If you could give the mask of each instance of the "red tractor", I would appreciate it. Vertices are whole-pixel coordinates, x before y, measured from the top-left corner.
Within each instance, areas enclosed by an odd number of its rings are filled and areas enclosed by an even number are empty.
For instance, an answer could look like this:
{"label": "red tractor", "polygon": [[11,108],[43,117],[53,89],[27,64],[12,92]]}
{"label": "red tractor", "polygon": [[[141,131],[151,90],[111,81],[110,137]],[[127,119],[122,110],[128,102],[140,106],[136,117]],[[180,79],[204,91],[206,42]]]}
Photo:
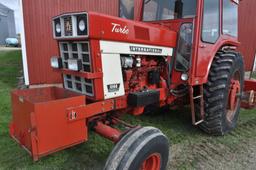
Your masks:
{"label": "red tractor", "polygon": [[51,57],[51,67],[63,77],[63,88],[54,87],[12,91],[13,118],[10,127],[10,135],[25,148],[32,156],[35,161],[42,157],[57,151],[88,141],[88,131],[91,130],[112,141],[116,144],[105,165],[105,170],[134,170],[138,169],[153,170],[162,170],[166,168],[169,157],[169,142],[166,136],[159,130],[155,128],[129,125],[121,119],[124,114],[130,114],[138,116],[155,107],[162,107],[175,104],[190,105],[193,125],[197,125],[207,133],[215,135],[224,135],[236,127],[240,107],[251,108],[255,106],[256,81],[250,80],[244,80],[244,69],[243,58],[237,49],[239,45],[238,38],[238,0],[140,0],[139,15],[134,18],[134,2],[129,0],[121,0],[121,18],[109,16],[92,12],[67,13],[53,18],[53,35],[58,43],[59,51],[58,57]]}

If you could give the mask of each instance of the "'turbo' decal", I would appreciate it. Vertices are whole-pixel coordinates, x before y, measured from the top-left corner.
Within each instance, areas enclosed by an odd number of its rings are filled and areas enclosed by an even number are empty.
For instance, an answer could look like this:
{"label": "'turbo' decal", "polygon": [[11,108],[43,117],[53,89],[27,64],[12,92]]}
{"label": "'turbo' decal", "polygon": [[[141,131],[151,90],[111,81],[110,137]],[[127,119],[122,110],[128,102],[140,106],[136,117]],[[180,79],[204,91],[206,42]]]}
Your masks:
{"label": "'turbo' decal", "polygon": [[112,26],[112,32],[116,33],[125,34],[129,34],[129,29],[126,27],[128,26],[122,27],[120,24],[112,23],[113,28]]}

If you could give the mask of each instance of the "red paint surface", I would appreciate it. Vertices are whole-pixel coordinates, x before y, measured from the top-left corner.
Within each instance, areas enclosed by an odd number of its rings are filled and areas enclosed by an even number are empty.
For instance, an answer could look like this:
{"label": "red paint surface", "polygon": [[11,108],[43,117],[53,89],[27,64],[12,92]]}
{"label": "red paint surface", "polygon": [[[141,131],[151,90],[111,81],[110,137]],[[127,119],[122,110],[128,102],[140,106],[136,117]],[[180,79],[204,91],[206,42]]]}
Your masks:
{"label": "red paint surface", "polygon": [[34,160],[38,160],[38,158],[74,145],[80,143],[87,141],[87,127],[84,120],[79,120],[74,123],[72,122],[68,123],[68,118],[66,112],[66,108],[74,107],[76,106],[85,105],[85,96],[75,93],[59,88],[43,88],[41,89],[17,90],[12,93],[12,99],[13,113],[12,111],[11,136],[15,139],[32,154]]}
{"label": "red paint surface", "polygon": [[[164,27],[147,23],[138,22],[130,20],[105,15],[91,12],[89,15],[89,27],[90,33],[89,38],[94,39],[110,41],[124,42],[129,43],[135,43],[153,45],[159,46],[174,47],[176,46],[176,32],[171,31]],[[115,24],[121,25],[117,28],[125,28],[129,31],[128,34],[124,34],[113,32],[113,27],[115,27]]]}

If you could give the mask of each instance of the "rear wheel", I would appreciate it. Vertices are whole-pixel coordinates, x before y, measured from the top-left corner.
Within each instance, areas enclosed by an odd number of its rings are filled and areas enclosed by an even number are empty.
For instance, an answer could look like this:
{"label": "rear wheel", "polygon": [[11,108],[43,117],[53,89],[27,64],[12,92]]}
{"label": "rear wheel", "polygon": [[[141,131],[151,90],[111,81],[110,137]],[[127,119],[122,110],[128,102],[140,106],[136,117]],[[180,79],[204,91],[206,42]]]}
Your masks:
{"label": "rear wheel", "polygon": [[143,127],[145,128],[133,129],[128,133],[118,142],[113,150],[110,155],[107,161],[104,169],[107,170],[165,170],[168,162],[169,152],[169,144],[168,140],[164,134],[159,130],[155,128],[151,127]]}
{"label": "rear wheel", "polygon": [[216,135],[223,135],[229,132],[236,127],[238,117],[240,110],[241,95],[242,95],[244,80],[244,67],[243,60],[240,54],[236,52],[232,51],[220,51],[216,56],[211,67],[208,82],[204,87],[205,112],[206,114],[205,121],[199,126],[208,133]]}

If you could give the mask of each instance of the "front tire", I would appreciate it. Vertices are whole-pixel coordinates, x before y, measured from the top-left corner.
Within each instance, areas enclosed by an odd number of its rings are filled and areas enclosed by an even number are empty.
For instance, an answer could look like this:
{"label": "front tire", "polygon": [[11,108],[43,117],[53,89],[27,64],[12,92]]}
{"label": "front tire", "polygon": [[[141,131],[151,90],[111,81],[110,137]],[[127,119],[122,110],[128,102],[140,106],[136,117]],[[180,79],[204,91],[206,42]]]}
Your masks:
{"label": "front tire", "polygon": [[168,162],[169,154],[169,143],[167,137],[159,130],[155,128],[151,127],[145,127],[143,128],[133,129],[122,138],[116,145],[110,155],[106,163],[104,170],[165,170]]}
{"label": "front tire", "polygon": [[[211,67],[208,79],[208,83],[204,87],[205,114],[206,113],[205,121],[200,125],[201,129],[210,134],[217,135],[223,135],[233,130],[236,126],[240,110],[240,104],[241,100],[239,96],[241,96],[243,90],[244,78],[244,66],[242,56],[238,53],[234,51],[219,51],[216,56]],[[237,91],[231,90],[237,87]],[[231,97],[232,92],[236,94]]]}

